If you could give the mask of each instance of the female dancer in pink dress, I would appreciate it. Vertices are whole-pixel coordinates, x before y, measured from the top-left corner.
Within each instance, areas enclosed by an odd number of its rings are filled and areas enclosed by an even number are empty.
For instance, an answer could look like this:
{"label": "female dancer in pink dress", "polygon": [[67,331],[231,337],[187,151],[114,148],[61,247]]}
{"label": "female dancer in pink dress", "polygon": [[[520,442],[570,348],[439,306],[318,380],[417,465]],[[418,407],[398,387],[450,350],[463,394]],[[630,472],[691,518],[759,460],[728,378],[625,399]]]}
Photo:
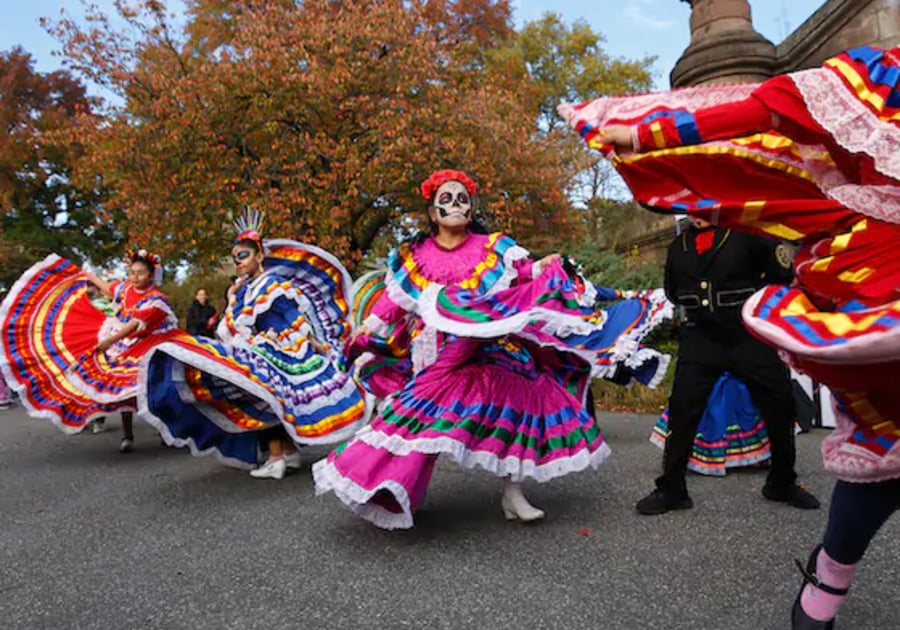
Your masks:
{"label": "female dancer in pink dress", "polygon": [[638,344],[649,329],[672,311],[661,294],[623,300],[604,312],[595,306],[598,290],[565,267],[558,254],[534,262],[525,250],[504,234],[482,234],[472,216],[475,183],[461,171],[437,171],[422,186],[432,228],[431,234],[402,245],[389,259],[384,291],[350,345],[351,356],[358,356],[357,371],[371,393],[385,401],[373,422],[313,467],[317,494],[332,491],[351,511],[383,528],[412,527],[412,515],[424,497],[437,456],[445,453],[465,468],[480,467],[506,480],[501,503],[505,518],[533,522],[545,514],[526,500],[520,484],[527,478],[542,482],[602,464],[610,451],[585,403],[591,375],[655,384],[664,372],[669,358]]}

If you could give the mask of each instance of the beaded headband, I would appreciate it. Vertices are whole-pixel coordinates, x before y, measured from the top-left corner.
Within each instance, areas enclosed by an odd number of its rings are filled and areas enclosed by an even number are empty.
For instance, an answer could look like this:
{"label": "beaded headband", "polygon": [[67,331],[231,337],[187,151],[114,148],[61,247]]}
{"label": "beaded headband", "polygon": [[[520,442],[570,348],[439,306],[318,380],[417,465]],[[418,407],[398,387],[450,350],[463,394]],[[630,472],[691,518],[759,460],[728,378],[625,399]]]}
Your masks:
{"label": "beaded headband", "polygon": [[235,240],[236,243],[242,240],[251,240],[256,242],[262,247],[262,241],[261,230],[264,220],[263,215],[261,211],[248,208],[242,210],[241,216],[233,223],[234,228],[237,233]]}

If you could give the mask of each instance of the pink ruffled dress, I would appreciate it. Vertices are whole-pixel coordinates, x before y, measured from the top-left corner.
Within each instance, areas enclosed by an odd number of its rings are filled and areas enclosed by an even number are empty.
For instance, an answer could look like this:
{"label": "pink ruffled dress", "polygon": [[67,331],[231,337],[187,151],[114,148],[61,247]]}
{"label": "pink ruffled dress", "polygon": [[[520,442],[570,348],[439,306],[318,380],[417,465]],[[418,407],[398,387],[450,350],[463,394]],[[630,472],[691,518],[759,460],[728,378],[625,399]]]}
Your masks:
{"label": "pink ruffled dress", "polygon": [[414,246],[405,245],[390,259],[385,289],[365,323],[372,334],[358,338],[353,347],[359,373],[371,393],[385,401],[373,422],[313,467],[317,494],[333,491],[350,510],[383,528],[412,527],[412,514],[423,499],[438,455],[447,455],[464,468],[480,467],[498,476],[518,481],[528,478],[541,482],[602,464],[610,452],[593,416],[584,406],[590,376],[611,376],[625,370],[648,383],[664,372],[668,358],[638,344],[641,337],[668,313],[659,300],[633,298],[613,315],[595,308],[596,288],[569,275],[557,261],[541,270],[524,249],[506,236],[472,234],[454,250],[445,250],[430,238]]}

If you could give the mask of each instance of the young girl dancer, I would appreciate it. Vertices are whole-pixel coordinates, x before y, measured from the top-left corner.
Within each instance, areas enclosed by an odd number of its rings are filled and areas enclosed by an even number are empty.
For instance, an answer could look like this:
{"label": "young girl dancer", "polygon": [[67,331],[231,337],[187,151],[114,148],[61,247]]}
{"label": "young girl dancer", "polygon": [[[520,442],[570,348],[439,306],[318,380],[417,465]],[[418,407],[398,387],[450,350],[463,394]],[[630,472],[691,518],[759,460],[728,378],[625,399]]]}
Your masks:
{"label": "young girl dancer", "polygon": [[[140,358],[151,348],[165,339],[178,335],[177,320],[165,296],[158,288],[162,275],[160,258],[144,249],[128,252],[129,277],[126,281],[106,282],[53,254],[28,270],[17,282],[0,307],[3,335],[0,368],[11,386],[19,392],[22,401],[30,416],[50,419],[67,433],[77,433],[91,421],[117,411],[122,413],[123,436],[119,450],[127,453],[133,446],[133,416]],[[113,315],[109,316],[92,304],[89,293],[90,284],[112,297]]]}

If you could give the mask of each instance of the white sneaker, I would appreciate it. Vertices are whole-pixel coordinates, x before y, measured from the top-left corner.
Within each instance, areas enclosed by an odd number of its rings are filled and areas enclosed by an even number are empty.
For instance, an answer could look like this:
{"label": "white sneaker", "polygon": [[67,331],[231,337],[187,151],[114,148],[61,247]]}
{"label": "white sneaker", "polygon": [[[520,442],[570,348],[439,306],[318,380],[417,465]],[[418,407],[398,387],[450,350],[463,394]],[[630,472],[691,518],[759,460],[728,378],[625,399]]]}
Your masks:
{"label": "white sneaker", "polygon": [[302,459],[299,450],[297,450],[291,453],[287,453],[283,455],[283,459],[286,465],[286,468],[289,469],[299,470],[301,467]]}
{"label": "white sneaker", "polygon": [[543,519],[545,515],[543,511],[531,505],[526,498],[519,483],[507,483],[504,489],[501,504],[504,514],[507,520],[519,520],[523,522],[528,522]]}
{"label": "white sneaker", "polygon": [[96,420],[91,423],[91,434],[97,434],[101,433],[105,431],[105,422],[102,420]]}
{"label": "white sneaker", "polygon": [[281,479],[284,477],[287,467],[284,458],[280,458],[276,460],[268,459],[264,465],[250,472],[251,476],[255,478],[264,478]]}
{"label": "white sneaker", "polygon": [[126,453],[133,450],[133,439],[127,438],[123,438],[120,443],[119,451],[122,453]]}

